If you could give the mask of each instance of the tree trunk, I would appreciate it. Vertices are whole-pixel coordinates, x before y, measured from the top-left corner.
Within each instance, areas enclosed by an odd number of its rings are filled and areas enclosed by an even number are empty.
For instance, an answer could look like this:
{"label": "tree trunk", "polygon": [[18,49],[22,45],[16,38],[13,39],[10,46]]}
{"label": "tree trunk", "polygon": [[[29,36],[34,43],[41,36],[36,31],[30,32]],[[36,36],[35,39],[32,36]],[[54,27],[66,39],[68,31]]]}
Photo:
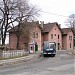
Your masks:
{"label": "tree trunk", "polygon": [[19,49],[21,48],[19,46],[20,34],[21,36],[20,31],[20,22],[18,26],[18,31],[16,32],[17,40],[17,44],[16,48]]}
{"label": "tree trunk", "polygon": [[3,56],[3,51],[4,50],[0,49],[0,58],[4,57]]}
{"label": "tree trunk", "polygon": [[17,36],[17,44],[16,48],[19,49],[20,49],[19,44],[19,42],[20,36]]}
{"label": "tree trunk", "polygon": [[2,46],[5,46],[5,38],[3,38],[2,41]]}
{"label": "tree trunk", "polygon": [[1,34],[2,42],[2,46],[6,45],[5,44],[5,39],[3,33],[4,33],[2,29],[1,30]]}

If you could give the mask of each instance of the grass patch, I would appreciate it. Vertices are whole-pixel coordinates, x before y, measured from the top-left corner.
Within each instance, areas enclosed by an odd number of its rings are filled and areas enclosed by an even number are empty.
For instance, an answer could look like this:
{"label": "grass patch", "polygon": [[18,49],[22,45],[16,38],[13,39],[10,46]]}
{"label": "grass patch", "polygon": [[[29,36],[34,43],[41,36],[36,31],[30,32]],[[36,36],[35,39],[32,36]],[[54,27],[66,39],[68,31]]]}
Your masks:
{"label": "grass patch", "polygon": [[8,58],[0,58],[0,60],[3,60],[12,59],[21,57],[28,56],[28,54],[21,56],[10,57]]}

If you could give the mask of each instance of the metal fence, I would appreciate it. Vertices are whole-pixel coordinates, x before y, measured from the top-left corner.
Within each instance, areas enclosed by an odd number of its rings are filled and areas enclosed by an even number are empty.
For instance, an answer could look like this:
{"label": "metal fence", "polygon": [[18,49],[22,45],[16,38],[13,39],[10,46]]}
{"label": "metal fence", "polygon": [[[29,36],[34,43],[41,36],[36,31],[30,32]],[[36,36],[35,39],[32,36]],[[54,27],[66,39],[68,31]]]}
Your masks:
{"label": "metal fence", "polygon": [[10,58],[15,57],[22,56],[27,54],[29,53],[24,50],[11,50],[5,51],[5,49],[2,53],[2,58],[8,58],[12,57]]}

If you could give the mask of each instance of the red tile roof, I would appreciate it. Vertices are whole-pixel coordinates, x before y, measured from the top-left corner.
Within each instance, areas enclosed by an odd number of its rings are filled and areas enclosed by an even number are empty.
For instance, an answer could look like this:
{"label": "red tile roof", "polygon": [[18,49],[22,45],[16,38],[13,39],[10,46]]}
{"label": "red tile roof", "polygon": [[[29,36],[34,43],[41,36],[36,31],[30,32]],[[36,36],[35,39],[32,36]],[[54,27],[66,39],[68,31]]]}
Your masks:
{"label": "red tile roof", "polygon": [[49,31],[53,28],[54,24],[55,26],[56,24],[61,31],[60,27],[57,22],[52,23],[44,24],[43,28],[43,32],[51,32]]}
{"label": "red tile roof", "polygon": [[[24,26],[31,26],[32,29],[33,26],[37,26],[41,29],[41,25],[40,27],[39,24],[36,22],[25,22],[27,23],[22,23],[20,26],[20,30],[24,28]],[[13,28],[9,30],[9,32],[13,32],[14,30],[17,31],[18,29],[18,25]]]}
{"label": "red tile roof", "polygon": [[63,35],[64,34],[69,34],[67,33],[73,30],[70,28],[62,28]]}

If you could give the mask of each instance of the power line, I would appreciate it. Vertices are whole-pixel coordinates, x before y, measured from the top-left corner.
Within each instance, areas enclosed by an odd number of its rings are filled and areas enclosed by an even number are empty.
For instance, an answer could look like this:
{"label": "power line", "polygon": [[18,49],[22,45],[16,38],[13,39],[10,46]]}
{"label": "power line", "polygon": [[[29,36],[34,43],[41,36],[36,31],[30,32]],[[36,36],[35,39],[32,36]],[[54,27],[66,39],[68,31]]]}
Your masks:
{"label": "power line", "polygon": [[50,14],[58,16],[66,17],[70,17],[68,16],[66,16],[53,13],[42,11],[41,12]]}

